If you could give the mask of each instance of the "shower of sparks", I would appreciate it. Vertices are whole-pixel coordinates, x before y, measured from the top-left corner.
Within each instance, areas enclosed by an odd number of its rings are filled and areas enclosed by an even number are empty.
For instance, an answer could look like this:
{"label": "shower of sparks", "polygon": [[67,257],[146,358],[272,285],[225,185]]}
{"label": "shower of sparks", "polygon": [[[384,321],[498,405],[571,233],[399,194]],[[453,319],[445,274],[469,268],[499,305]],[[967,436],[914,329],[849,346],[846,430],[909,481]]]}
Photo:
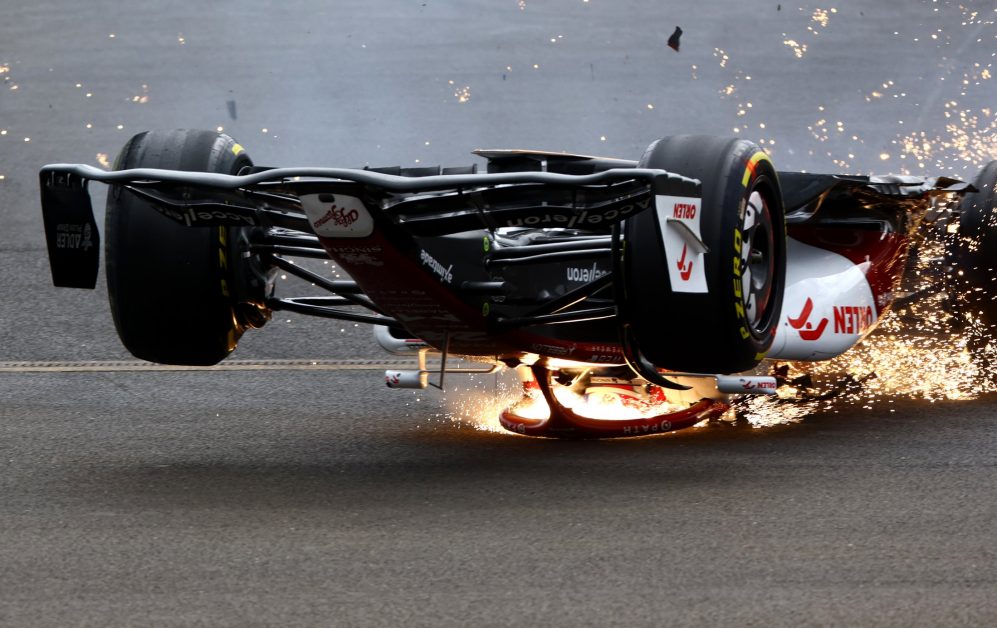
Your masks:
{"label": "shower of sparks", "polygon": [[96,160],[100,166],[107,170],[111,170],[111,165],[109,159],[108,153],[96,153]]}
{"label": "shower of sparks", "polygon": [[719,48],[714,48],[713,56],[720,60],[719,64],[721,68],[726,68],[729,58],[728,54],[723,50]]}
{"label": "shower of sparks", "polygon": [[149,90],[148,85],[144,84],[140,87],[142,87],[142,93],[134,96],[130,100],[131,102],[139,104],[146,104],[149,100],[148,92]]}
{"label": "shower of sparks", "polygon": [[[504,409],[514,404],[522,398],[522,387],[510,370],[497,375],[467,375],[454,378],[448,384],[440,405],[442,412],[433,415],[429,422],[444,427],[468,427],[478,431],[510,434],[499,424],[499,416]],[[416,392],[416,401],[421,401],[420,392]]]}
{"label": "shower of sparks", "polygon": [[[802,392],[788,386],[780,388],[778,398],[753,398],[740,404],[743,416],[755,427],[797,422],[812,413],[843,408],[868,410],[886,407],[898,399],[912,399],[932,402],[972,399],[980,395],[997,391],[994,378],[981,371],[981,363],[997,361],[997,345],[979,321],[969,316],[960,324],[950,312],[953,308],[947,303],[948,295],[938,289],[937,259],[944,254],[945,242],[941,239],[924,245],[909,279],[912,291],[927,290],[933,295],[886,315],[879,327],[866,341],[835,359],[824,362],[791,364],[790,380],[807,373],[813,380],[815,387],[799,398],[794,398]],[[828,395],[833,390],[839,394]]]}
{"label": "shower of sparks", "polygon": [[894,141],[900,154],[900,160],[905,166],[904,173],[928,168],[945,172],[962,171],[962,177],[969,176],[997,156],[997,116],[991,108],[973,109],[960,108],[954,100],[946,103],[944,113],[946,134],[930,136],[925,131],[915,131],[899,136]]}
{"label": "shower of sparks", "polygon": [[464,86],[459,88],[455,89],[454,96],[459,103],[465,103],[469,101],[471,97],[471,90],[469,86]]}
{"label": "shower of sparks", "polygon": [[[811,15],[811,22],[822,28],[827,28],[830,19],[830,15],[837,13],[837,8],[824,9],[816,8]],[[812,24],[807,28],[816,34],[817,32]]]}
{"label": "shower of sparks", "polygon": [[5,63],[0,63],[0,76],[4,85],[7,85],[9,90],[14,91],[19,90],[19,85],[13,82],[10,66]]}
{"label": "shower of sparks", "polygon": [[802,44],[793,39],[787,39],[782,43],[792,49],[794,54],[796,58],[803,58],[807,51],[807,44]]}

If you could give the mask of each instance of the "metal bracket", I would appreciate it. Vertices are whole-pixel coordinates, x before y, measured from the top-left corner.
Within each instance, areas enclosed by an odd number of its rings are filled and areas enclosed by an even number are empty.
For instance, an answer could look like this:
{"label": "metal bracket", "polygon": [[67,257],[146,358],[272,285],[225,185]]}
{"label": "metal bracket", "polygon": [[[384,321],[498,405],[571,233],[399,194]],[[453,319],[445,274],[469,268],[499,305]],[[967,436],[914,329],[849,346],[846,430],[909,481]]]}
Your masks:
{"label": "metal bracket", "polygon": [[700,237],[693,232],[685,222],[675,218],[667,217],[666,220],[667,225],[675,228],[682,239],[698,254],[705,254],[710,252],[710,250]]}

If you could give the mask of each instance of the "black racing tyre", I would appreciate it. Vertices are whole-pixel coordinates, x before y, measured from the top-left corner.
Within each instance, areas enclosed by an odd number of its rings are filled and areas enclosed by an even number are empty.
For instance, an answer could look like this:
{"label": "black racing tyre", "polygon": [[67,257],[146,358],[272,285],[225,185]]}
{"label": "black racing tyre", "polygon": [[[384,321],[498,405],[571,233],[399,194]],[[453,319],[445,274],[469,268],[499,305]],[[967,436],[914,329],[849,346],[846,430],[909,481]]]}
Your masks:
{"label": "black racing tyre", "polygon": [[[624,275],[623,315],[635,347],[656,367],[677,371],[712,373],[743,372],[756,366],[771,346],[780,317],[785,284],[786,236],[783,205],[777,175],[769,159],[755,144],[741,139],[704,136],[673,136],[652,143],[640,161],[640,167],[662,169],[702,181],[699,223],[702,243],[708,250],[698,259],[703,269],[695,269],[684,243],[681,256],[673,251],[671,262],[699,284],[696,292],[673,290],[658,212],[646,211],[628,220],[625,226],[622,267]],[[675,204],[674,212],[679,212],[687,205]]]}
{"label": "black racing tyre", "polygon": [[950,261],[953,265],[956,281],[961,286],[960,295],[964,305],[988,327],[997,328],[997,190],[997,161],[992,161],[982,169],[973,182],[976,192],[966,194],[958,204],[959,225],[958,234],[949,247]]}
{"label": "black racing tyre", "polygon": [[[224,359],[235,347],[245,328],[261,326],[268,314],[262,304],[265,288],[244,255],[250,234],[250,227],[187,227],[159,213],[153,206],[122,186],[111,186],[107,196],[105,234],[106,273],[110,306],[117,332],[124,346],[137,358],[157,363],[187,365],[212,365]],[[141,132],[126,143],[115,162],[115,169],[150,168],[233,174],[253,164],[247,154],[231,137],[211,131],[191,130]],[[240,302],[235,295],[257,294],[257,304]]]}
{"label": "black racing tyre", "polygon": [[973,182],[976,192],[966,194],[958,204],[959,226],[957,234],[947,245],[948,261],[952,268],[951,303],[957,319],[966,324],[972,321],[975,325],[967,337],[968,346],[985,377],[993,380],[997,375],[992,368],[994,360],[994,342],[997,337],[997,189],[997,161],[992,161],[982,169]]}

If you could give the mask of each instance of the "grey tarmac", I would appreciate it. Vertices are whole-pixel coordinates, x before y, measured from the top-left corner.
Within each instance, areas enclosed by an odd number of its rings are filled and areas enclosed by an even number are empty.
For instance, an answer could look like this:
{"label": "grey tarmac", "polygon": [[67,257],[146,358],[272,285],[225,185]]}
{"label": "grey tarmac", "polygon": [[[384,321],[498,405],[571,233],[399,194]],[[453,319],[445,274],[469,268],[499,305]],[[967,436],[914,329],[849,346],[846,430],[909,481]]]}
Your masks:
{"label": "grey tarmac", "polygon": [[[446,393],[387,390],[376,367],[397,362],[375,348],[369,328],[287,315],[246,336],[229,367],[206,371],[141,367],[120,347],[110,318],[102,279],[94,292],[51,288],[38,203],[37,168],[48,162],[79,162],[107,168],[130,135],[150,128],[224,128],[262,165],[343,167],[474,163],[473,148],[531,148],[636,159],[654,138],[677,133],[737,134],[762,143],[782,170],[970,176],[997,152],[992,50],[997,49],[994,1],[889,3],[861,0],[834,7],[763,2],[557,0],[197,2],[37,1],[6,5],[0,25],[0,385],[0,624],[13,626],[258,625],[812,625],[977,626],[997,624],[997,395],[933,403],[911,395],[878,396],[867,403],[831,403],[801,419],[763,428],[723,423],[671,434],[609,442],[555,442],[478,429],[462,404],[468,388],[490,391],[490,379]],[[683,29],[680,53],[666,45],[676,25]],[[94,184],[95,209],[102,213],[102,188]]]}

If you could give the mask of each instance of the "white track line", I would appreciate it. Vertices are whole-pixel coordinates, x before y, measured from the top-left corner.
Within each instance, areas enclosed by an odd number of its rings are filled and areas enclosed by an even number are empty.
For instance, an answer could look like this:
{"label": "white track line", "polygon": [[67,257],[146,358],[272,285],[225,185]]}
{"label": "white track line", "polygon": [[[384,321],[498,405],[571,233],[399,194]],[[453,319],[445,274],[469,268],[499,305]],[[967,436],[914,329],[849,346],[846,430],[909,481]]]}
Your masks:
{"label": "white track line", "polygon": [[339,360],[276,359],[272,360],[228,360],[214,366],[183,366],[158,364],[135,360],[127,361],[0,361],[0,373],[92,372],[149,371],[234,371],[297,370],[320,371],[409,369],[418,368],[414,360],[371,360],[345,359]]}

